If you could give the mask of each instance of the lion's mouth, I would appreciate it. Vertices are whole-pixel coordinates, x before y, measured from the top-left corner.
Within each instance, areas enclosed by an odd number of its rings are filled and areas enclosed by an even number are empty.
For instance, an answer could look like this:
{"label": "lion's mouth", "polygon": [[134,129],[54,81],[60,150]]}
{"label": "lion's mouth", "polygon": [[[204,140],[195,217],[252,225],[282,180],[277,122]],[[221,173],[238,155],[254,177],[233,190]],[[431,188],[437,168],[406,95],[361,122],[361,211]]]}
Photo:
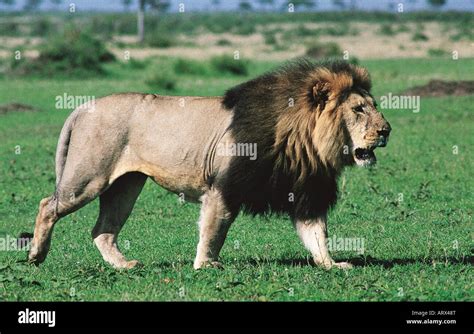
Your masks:
{"label": "lion's mouth", "polygon": [[376,157],[374,153],[374,148],[369,149],[365,148],[356,148],[354,152],[354,156],[356,164],[362,166],[367,166],[372,165],[376,163]]}

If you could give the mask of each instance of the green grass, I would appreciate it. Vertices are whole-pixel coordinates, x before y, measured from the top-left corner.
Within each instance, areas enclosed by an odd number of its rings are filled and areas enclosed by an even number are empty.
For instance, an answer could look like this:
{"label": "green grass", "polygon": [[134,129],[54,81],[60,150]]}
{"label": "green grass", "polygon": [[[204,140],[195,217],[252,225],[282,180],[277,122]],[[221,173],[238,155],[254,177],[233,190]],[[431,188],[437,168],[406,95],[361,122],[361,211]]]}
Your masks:
{"label": "green grass", "polygon": [[[474,181],[471,174],[474,167],[472,154],[474,117],[472,111],[474,96],[443,98],[422,98],[420,113],[403,110],[383,110],[393,129],[389,146],[378,150],[378,165],[372,169],[347,169],[342,176],[340,200],[329,216],[329,236],[364,238],[365,252],[362,256],[352,252],[333,252],[336,260],[351,260],[358,265],[351,271],[332,270],[326,271],[308,265],[309,255],[300,243],[288,219],[284,217],[253,218],[241,215],[233,225],[221,255],[225,269],[192,270],[192,264],[198,238],[196,223],[200,208],[195,204],[180,204],[177,197],[148,181],[120,237],[119,243],[128,259],[139,259],[145,266],[129,271],[115,271],[106,265],[92,242],[90,233],[98,214],[97,200],[59,221],[54,232],[51,251],[45,263],[38,268],[17,261],[27,258],[24,252],[0,252],[0,300],[345,300],[473,300],[471,255]],[[9,113],[0,118],[0,235],[18,236],[23,231],[32,231],[38,201],[54,191],[54,153],[59,131],[69,111],[54,110],[55,96],[63,93],[100,96],[122,91],[161,92],[151,90],[144,81],[149,67],[135,68],[119,64],[107,64],[107,77],[84,80],[65,79],[10,78],[0,81],[0,104],[14,101],[35,105],[43,110],[37,113]],[[399,92],[409,87],[425,83],[432,78],[445,78],[451,80],[472,80],[473,59],[454,60],[438,59],[361,61],[372,73],[375,96]],[[197,75],[180,75],[175,95],[219,95],[229,88],[278,64],[251,62],[247,77],[210,74],[203,80]],[[151,65],[172,70],[175,63],[173,59],[159,58]],[[459,155],[452,154],[453,145],[458,145]],[[22,154],[14,154],[17,144]],[[403,202],[397,201],[403,193]]]}

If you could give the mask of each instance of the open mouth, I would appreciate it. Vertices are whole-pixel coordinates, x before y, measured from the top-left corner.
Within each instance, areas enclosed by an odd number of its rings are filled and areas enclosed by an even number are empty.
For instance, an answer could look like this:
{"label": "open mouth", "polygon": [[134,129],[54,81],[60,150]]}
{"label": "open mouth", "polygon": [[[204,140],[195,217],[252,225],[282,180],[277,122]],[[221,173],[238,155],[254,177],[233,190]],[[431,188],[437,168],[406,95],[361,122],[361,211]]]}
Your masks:
{"label": "open mouth", "polygon": [[358,165],[365,166],[371,165],[376,163],[376,157],[374,153],[374,148],[370,149],[362,148],[359,148],[355,149],[354,154],[355,160]]}

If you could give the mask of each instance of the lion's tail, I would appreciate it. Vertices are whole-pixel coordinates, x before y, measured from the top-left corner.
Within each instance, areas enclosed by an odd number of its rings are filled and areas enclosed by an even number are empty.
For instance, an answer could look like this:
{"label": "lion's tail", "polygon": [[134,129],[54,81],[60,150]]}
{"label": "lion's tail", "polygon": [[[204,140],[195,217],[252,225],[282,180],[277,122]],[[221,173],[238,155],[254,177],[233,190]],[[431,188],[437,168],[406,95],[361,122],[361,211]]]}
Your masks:
{"label": "lion's tail", "polygon": [[78,110],[74,110],[71,114],[66,120],[61,131],[58,142],[56,152],[55,164],[56,178],[56,188],[59,183],[62,176],[67,157],[70,139],[73,127],[78,114]]}

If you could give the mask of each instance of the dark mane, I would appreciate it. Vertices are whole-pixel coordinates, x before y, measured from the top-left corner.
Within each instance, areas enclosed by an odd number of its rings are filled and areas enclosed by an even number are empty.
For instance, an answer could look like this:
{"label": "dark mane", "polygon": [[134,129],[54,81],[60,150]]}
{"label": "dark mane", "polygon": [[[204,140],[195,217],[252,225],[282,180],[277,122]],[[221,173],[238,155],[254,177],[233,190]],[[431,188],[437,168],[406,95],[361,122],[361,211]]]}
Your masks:
{"label": "dark mane", "polygon": [[[368,73],[363,69],[341,61],[316,63],[303,59],[288,64],[228,90],[223,99],[223,106],[233,111],[233,118],[229,129],[237,143],[257,143],[257,160],[251,160],[247,157],[237,156],[232,158],[228,171],[214,180],[214,185],[222,191],[224,199],[231,209],[237,211],[241,208],[250,213],[257,214],[269,212],[284,213],[303,219],[325,213],[336,202],[337,196],[336,178],[340,171],[338,167],[327,163],[317,152],[319,147],[313,147],[312,130],[318,121],[314,105],[313,86],[319,81],[331,75],[331,83],[339,98],[352,90],[362,90],[369,92],[371,87]],[[335,138],[345,135],[343,130],[335,126]],[[337,124],[341,123],[336,113],[332,113],[332,122]]]}
{"label": "dark mane", "polygon": [[[283,93],[283,96],[296,96],[302,88],[301,85],[306,85],[308,74],[319,68],[325,68],[334,73],[347,73],[351,75],[354,81],[354,87],[358,87],[368,92],[371,90],[371,82],[369,78],[360,77],[355,69],[358,68],[345,61],[326,61],[314,62],[305,58],[301,58],[287,63],[276,69],[251,80],[238,85],[226,91],[222,104],[228,109],[234,108],[238,103],[251,98],[261,98],[260,94],[264,92],[272,94],[271,98],[279,98],[278,93]],[[287,84],[292,83],[292,85]]]}

